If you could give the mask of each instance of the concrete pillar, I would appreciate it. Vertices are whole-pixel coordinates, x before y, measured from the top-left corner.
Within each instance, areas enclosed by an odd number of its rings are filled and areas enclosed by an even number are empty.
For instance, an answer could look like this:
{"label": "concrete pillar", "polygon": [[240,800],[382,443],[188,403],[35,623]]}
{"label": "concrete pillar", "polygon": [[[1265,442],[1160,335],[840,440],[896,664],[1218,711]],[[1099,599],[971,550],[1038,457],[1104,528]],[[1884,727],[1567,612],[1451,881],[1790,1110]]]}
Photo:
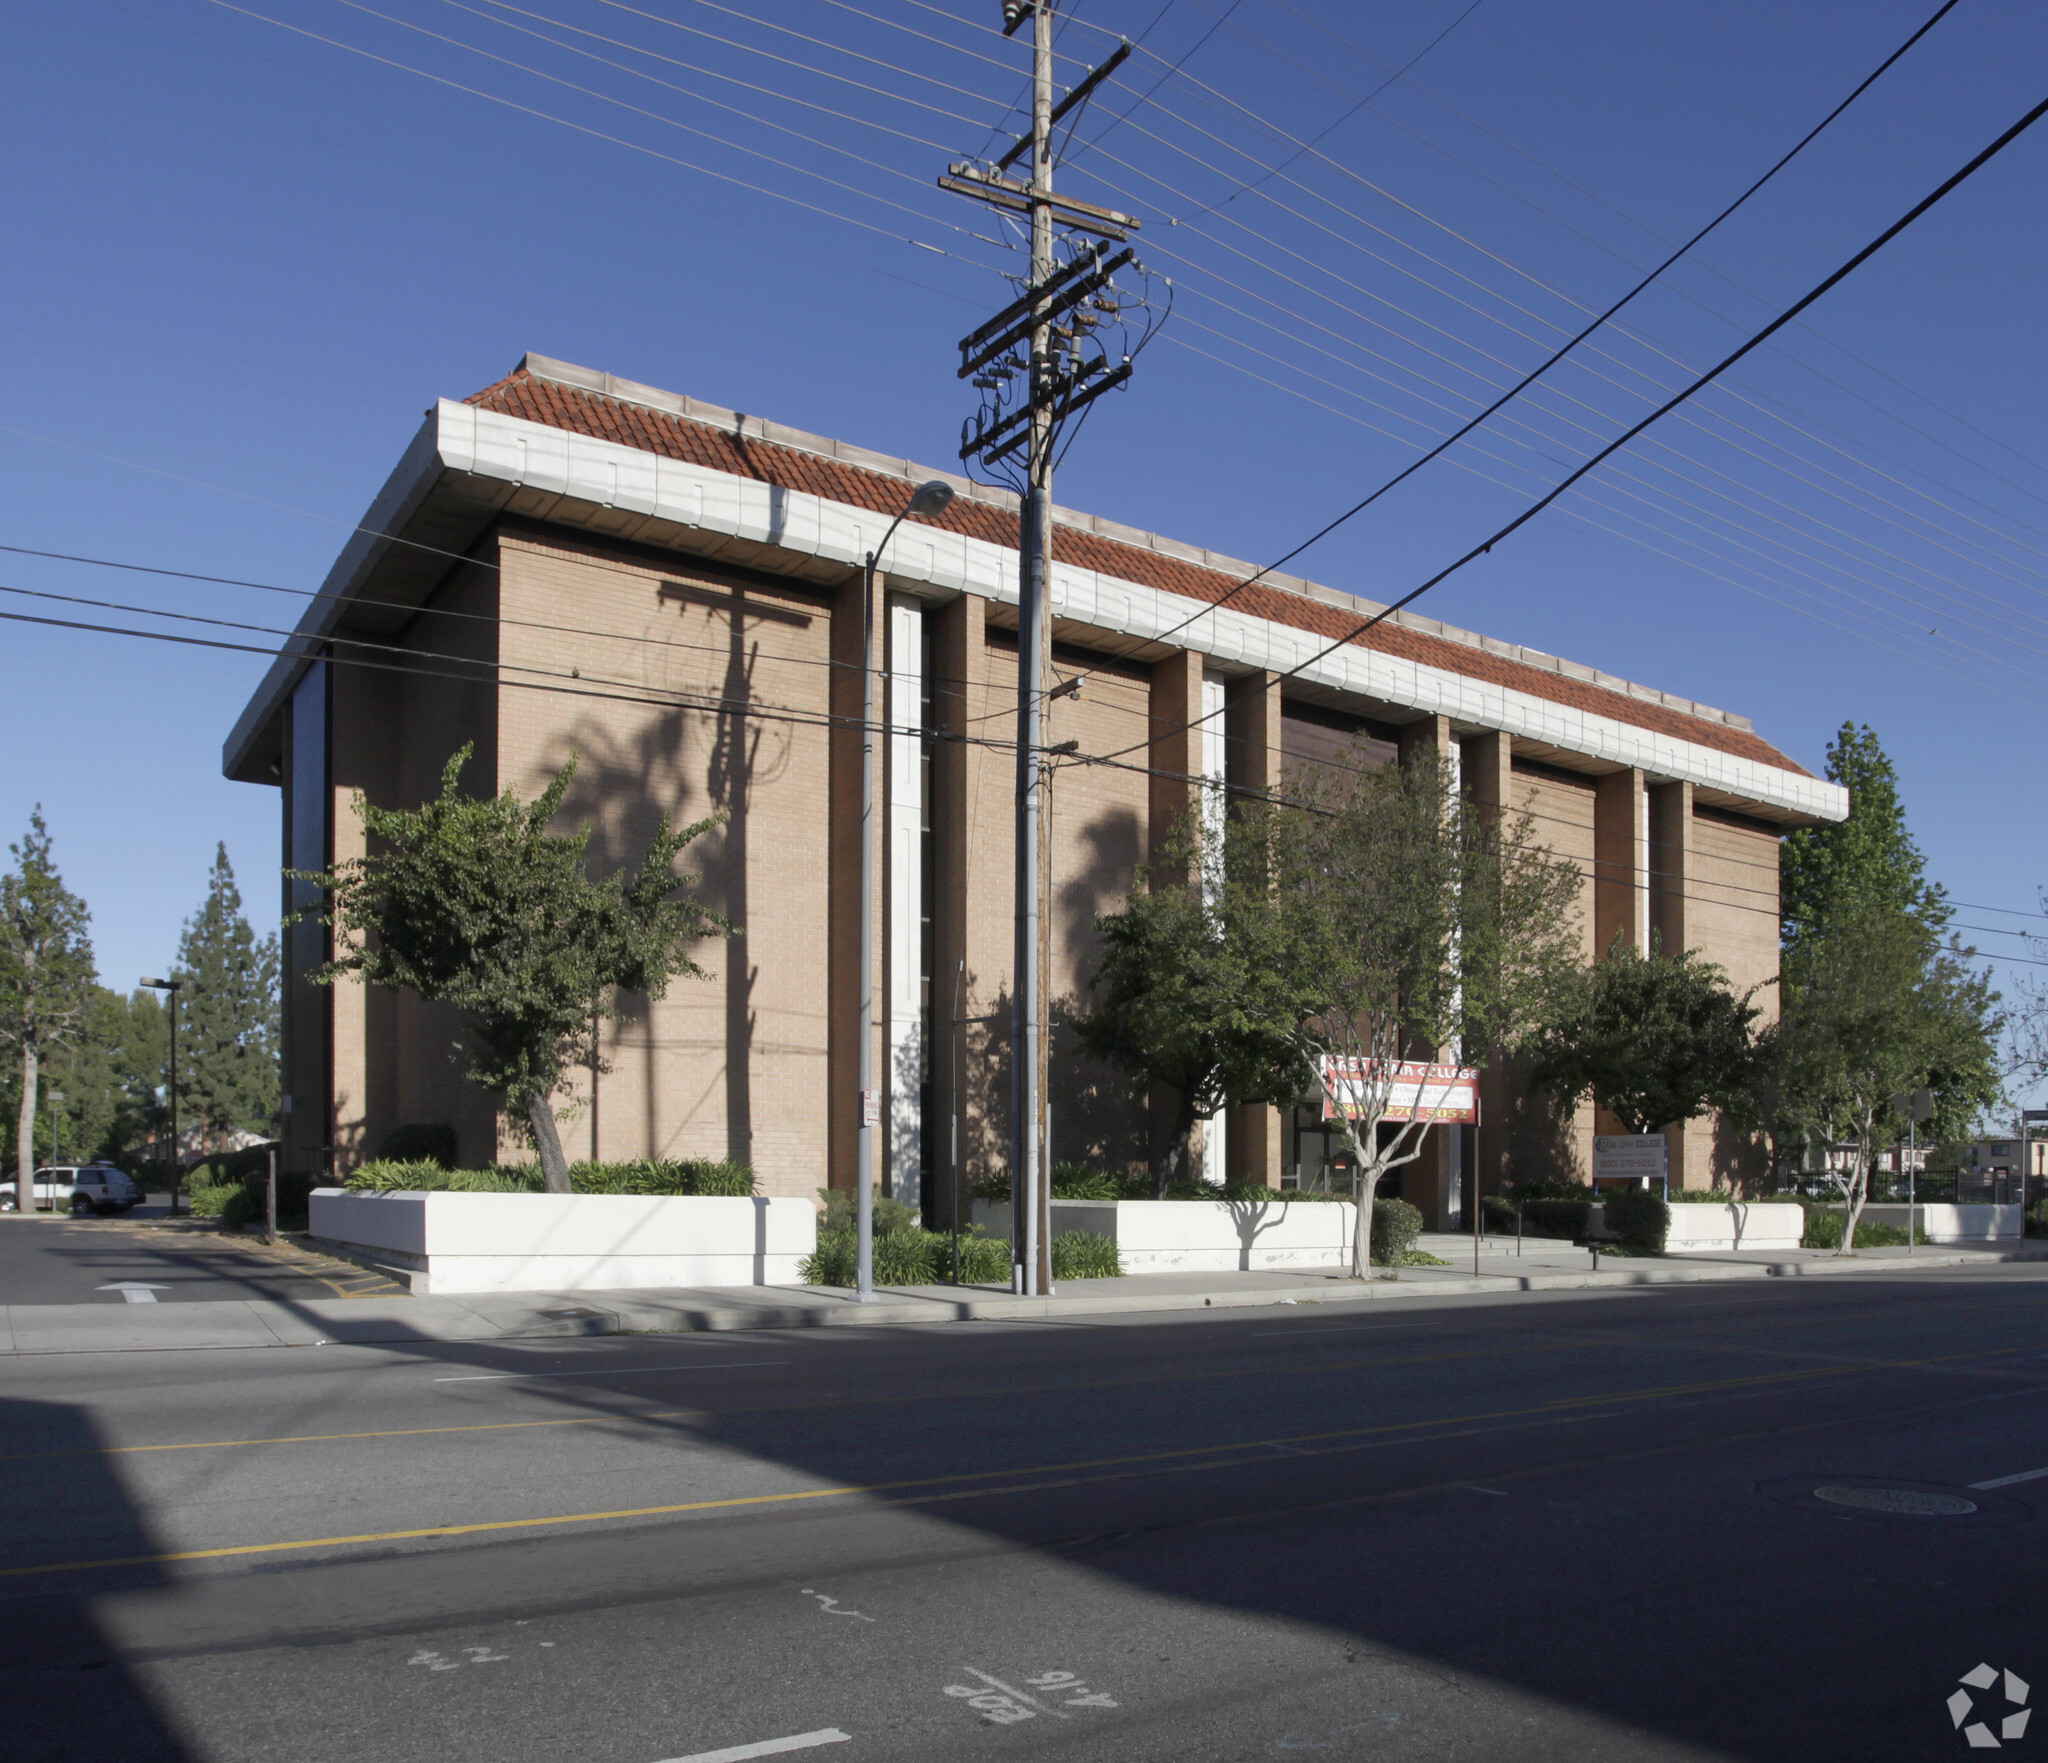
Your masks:
{"label": "concrete pillar", "polygon": [[[1428,1229],[1440,1230],[1453,1228],[1465,1203],[1464,1173],[1466,1132],[1461,1126],[1437,1126],[1427,1129],[1422,1155],[1403,1170],[1403,1195],[1423,1212]],[[1427,754],[1437,755],[1449,764],[1453,789],[1459,788],[1462,753],[1448,716],[1430,715],[1402,726],[1399,738],[1399,753],[1402,764]],[[1434,1049],[1435,1058],[1450,1059],[1455,1049]]]}
{"label": "concrete pillar", "polygon": [[[860,1103],[858,1070],[861,796],[864,618],[874,620],[874,665],[882,665],[885,608],[879,575],[873,605],[864,608],[864,572],[856,568],[834,595],[830,617],[831,676],[828,696],[833,723],[829,738],[827,1033],[827,1182],[832,1188],[852,1191],[857,1176]],[[875,923],[871,945],[881,965],[883,896],[880,824],[883,760],[878,740],[876,755],[876,836],[873,841]],[[875,988],[874,1067],[878,1079],[883,1068],[881,976],[869,976]],[[878,682],[876,705],[879,712],[885,699]]]}
{"label": "concrete pillar", "polygon": [[[1693,834],[1693,785],[1685,781],[1652,785],[1648,790],[1648,895],[1652,946],[1667,957],[1676,957],[1692,946],[1695,939],[1690,897],[1698,879]],[[1670,1185],[1674,1187],[1712,1186],[1713,1117],[1665,1127]]]}
{"label": "concrete pillar", "polygon": [[[1148,860],[1159,885],[1178,885],[1186,880],[1186,867],[1171,861],[1170,845],[1195,803],[1203,756],[1203,729],[1195,724],[1203,709],[1203,658],[1193,651],[1177,651],[1152,664],[1148,700],[1150,738],[1148,760],[1154,774],[1149,778],[1147,844]],[[1149,1153],[1155,1163],[1167,1151],[1174,1106],[1170,1093],[1157,1086],[1149,1097]]]}
{"label": "concrete pillar", "polygon": [[[935,1228],[950,1228],[956,1172],[964,1213],[971,1183],[988,1172],[979,1166],[973,1150],[981,1142],[979,1115],[963,1057],[963,1037],[974,1031],[956,1024],[955,1017],[986,1014],[991,990],[970,946],[973,805],[968,787],[976,769],[967,737],[989,726],[977,721],[995,707],[984,689],[986,600],[965,594],[932,615],[930,656],[935,740],[931,775],[933,844],[932,1098],[936,1117],[930,1137],[934,1155],[928,1214]],[[956,1115],[959,1167],[954,1164]]]}
{"label": "concrete pillar", "polygon": [[[1280,789],[1282,756],[1281,695],[1277,675],[1267,672],[1232,680],[1225,717],[1226,775],[1231,791],[1249,800],[1263,797]],[[1254,1102],[1228,1111],[1229,1166],[1236,1181],[1279,1187],[1285,1157],[1285,1112],[1278,1104]]]}
{"label": "concrete pillar", "polygon": [[[1510,1102],[1508,1073],[1501,1059],[1494,1059],[1483,1069],[1480,1080],[1480,1124],[1467,1135],[1472,1142],[1468,1158],[1476,1194],[1504,1193],[1510,1176],[1507,1135]],[[1497,820],[1513,807],[1512,735],[1496,731],[1469,738],[1462,743],[1462,776],[1466,797],[1482,818]]]}
{"label": "concrete pillar", "polygon": [[1649,942],[1647,801],[1642,770],[1630,768],[1609,775],[1599,780],[1595,795],[1594,898],[1595,958],[1604,957],[1616,940],[1643,951]]}

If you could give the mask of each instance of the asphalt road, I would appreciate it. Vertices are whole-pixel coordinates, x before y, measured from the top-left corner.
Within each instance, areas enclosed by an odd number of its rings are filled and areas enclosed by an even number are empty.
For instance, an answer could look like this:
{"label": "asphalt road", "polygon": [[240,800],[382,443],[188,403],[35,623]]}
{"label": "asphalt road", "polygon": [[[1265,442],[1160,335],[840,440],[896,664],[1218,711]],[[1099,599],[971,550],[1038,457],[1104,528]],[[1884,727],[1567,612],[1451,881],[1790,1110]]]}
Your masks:
{"label": "asphalt road", "polygon": [[[1946,1702],[1981,1664],[2048,1687],[2042,1506],[2048,1471],[2048,1268],[2023,1265],[1940,1273],[1401,1304],[1396,1315],[1298,1310],[891,1330],[23,1358],[8,1362],[0,1408],[0,1698],[8,1757],[271,1763],[633,1763],[771,1755],[932,1763],[1036,1755],[1111,1763],[1278,1757],[1461,1759],[1915,1759],[1968,1752]],[[1998,1677],[1962,1691],[1993,1737],[2012,1708]]]}
{"label": "asphalt road", "polygon": [[336,1287],[293,1270],[259,1248],[224,1240],[206,1230],[157,1224],[151,1209],[124,1216],[55,1219],[47,1216],[0,1216],[0,1304],[119,1304],[129,1301],[115,1286],[127,1283],[151,1288],[153,1302],[169,1303],[257,1298],[284,1299],[332,1298]]}

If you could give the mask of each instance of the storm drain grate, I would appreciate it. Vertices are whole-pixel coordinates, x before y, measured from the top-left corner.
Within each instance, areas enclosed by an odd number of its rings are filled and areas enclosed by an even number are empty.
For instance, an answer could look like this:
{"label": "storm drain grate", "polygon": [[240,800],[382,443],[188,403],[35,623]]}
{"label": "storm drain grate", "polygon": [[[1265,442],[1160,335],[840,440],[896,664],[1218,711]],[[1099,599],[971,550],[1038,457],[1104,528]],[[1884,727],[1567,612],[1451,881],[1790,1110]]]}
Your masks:
{"label": "storm drain grate", "polygon": [[1832,1504],[1864,1510],[1911,1516],[1965,1516],[1979,1511],[1976,1503],[1961,1496],[1911,1488],[1820,1486],[1813,1490],[1815,1498]]}

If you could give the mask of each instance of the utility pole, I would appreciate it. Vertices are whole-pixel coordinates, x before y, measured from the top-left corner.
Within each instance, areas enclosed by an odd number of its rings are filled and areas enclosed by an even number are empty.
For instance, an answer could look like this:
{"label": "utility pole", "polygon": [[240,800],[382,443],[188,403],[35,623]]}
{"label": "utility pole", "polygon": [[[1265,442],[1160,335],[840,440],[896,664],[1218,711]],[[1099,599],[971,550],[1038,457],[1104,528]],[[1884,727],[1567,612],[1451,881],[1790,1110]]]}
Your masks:
{"label": "utility pole", "polygon": [[[1051,498],[1055,450],[1066,419],[1131,376],[1131,355],[1114,368],[1101,348],[1088,352],[1094,330],[1119,316],[1126,301],[1111,278],[1134,260],[1130,249],[1111,254],[1140,224],[1130,216],[1054,194],[1053,133],[1131,53],[1126,43],[1062,97],[1054,94],[1053,0],[1003,0],[1006,36],[1032,22],[1032,127],[1004,155],[989,164],[955,163],[939,187],[979,200],[1029,226],[1029,274],[1020,298],[961,342],[962,368],[985,393],[980,420],[967,424],[960,456],[992,468],[1022,452],[1021,476],[1010,479],[1021,495],[1012,1043],[1013,1095],[1012,1201],[1013,1291],[1038,1295],[1050,1291],[1047,998],[1051,939],[1044,903],[1050,888],[1050,842],[1047,836],[1047,689],[1051,674]],[[1056,227],[1093,235],[1097,242],[1060,259]],[[1003,175],[1019,159],[1029,159],[1029,182]],[[1021,379],[1021,401],[1009,388]]]}

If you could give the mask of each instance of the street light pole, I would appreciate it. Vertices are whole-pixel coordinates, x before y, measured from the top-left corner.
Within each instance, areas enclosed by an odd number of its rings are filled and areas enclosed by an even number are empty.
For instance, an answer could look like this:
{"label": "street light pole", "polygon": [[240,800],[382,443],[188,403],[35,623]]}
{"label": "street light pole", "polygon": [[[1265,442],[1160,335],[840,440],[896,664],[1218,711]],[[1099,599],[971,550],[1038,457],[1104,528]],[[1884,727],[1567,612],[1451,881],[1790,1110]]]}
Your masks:
{"label": "street light pole", "polygon": [[880,1121],[880,1096],[874,1081],[874,753],[877,718],[873,617],[878,560],[904,518],[910,515],[938,516],[949,506],[955,491],[941,479],[921,484],[864,561],[863,583],[861,818],[859,848],[860,879],[858,1079],[860,1101],[856,1205],[857,1264],[856,1302],[873,1303],[873,1186],[876,1162],[874,1140]]}
{"label": "street light pole", "polygon": [[138,983],[144,988],[169,992],[169,1071],[168,1104],[170,1128],[171,1197],[171,1215],[177,1215],[180,1187],[177,1063],[178,996],[184,982],[176,978],[143,978]]}

